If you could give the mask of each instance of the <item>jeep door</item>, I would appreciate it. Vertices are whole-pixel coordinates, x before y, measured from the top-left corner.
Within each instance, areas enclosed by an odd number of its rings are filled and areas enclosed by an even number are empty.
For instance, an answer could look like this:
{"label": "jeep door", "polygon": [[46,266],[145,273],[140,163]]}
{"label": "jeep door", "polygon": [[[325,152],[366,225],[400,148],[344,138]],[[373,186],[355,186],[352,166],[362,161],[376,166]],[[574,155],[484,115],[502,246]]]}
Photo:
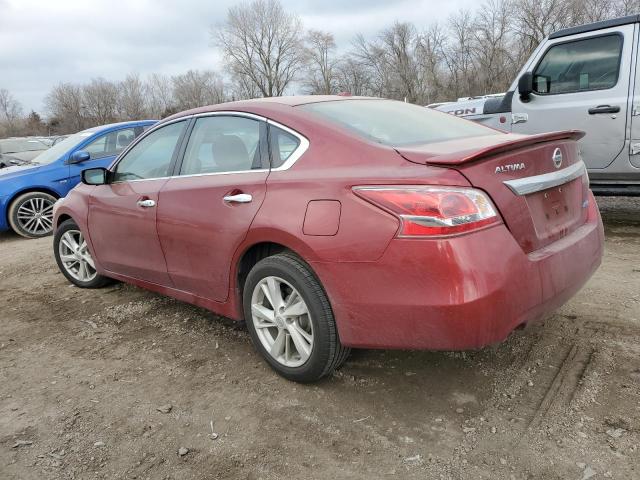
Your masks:
{"label": "jeep door", "polygon": [[578,128],[588,133],[580,142],[583,159],[591,172],[602,171],[621,155],[627,156],[626,141],[628,102],[628,96],[634,52],[635,23],[585,33],[551,39],[531,60],[526,70],[533,73],[533,92],[528,99],[521,99],[516,87],[512,107],[514,120],[519,119],[521,123],[514,123],[511,130],[515,133],[537,133]]}

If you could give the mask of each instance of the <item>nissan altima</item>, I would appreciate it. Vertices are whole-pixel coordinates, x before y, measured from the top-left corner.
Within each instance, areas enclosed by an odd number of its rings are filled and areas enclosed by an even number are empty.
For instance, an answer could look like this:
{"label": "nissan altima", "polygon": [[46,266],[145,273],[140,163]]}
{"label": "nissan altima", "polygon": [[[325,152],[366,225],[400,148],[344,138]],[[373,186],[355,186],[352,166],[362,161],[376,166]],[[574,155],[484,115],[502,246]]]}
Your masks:
{"label": "nissan altima", "polygon": [[122,152],[110,168],[93,168],[82,171],[82,183],[54,207],[54,253],[59,269],[77,287],[98,288],[115,278],[245,321],[256,349],[274,370],[288,379],[304,382],[317,380],[343,364],[351,348],[438,349],[473,349],[504,340],[514,328],[537,319],[562,305],[583,286],[600,264],[603,248],[603,227],[576,141],[584,134],[573,130],[531,136],[508,134],[428,109],[396,101],[344,96],[312,96],[250,100],[195,109],[172,116],[150,129]]}

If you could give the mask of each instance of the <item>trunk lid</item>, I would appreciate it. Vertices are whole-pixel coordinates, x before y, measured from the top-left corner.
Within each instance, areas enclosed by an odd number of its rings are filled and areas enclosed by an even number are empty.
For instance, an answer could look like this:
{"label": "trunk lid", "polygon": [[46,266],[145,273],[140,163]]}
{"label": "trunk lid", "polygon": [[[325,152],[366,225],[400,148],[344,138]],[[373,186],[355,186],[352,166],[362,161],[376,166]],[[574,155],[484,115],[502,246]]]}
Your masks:
{"label": "trunk lid", "polygon": [[588,208],[588,178],[576,141],[585,134],[576,130],[528,136],[508,134],[502,135],[492,135],[406,148],[397,148],[398,153],[409,161],[455,169],[464,175],[473,186],[488,193],[501,214],[507,226],[524,251],[528,253],[539,249],[571,233],[586,222]]}

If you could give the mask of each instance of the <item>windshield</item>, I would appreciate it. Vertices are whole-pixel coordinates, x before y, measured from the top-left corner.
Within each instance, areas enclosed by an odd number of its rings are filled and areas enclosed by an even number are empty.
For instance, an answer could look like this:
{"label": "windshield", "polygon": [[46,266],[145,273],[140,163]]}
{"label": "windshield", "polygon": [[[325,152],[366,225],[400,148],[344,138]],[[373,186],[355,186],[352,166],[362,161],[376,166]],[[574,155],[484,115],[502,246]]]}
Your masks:
{"label": "windshield", "polygon": [[32,160],[34,163],[43,164],[48,164],[58,159],[68,151],[96,132],[91,130],[89,131],[83,131],[70,136],[42,153]]}
{"label": "windshield", "polygon": [[37,139],[7,139],[5,140],[0,140],[0,152],[5,154],[26,152],[31,151],[38,151],[47,149],[49,147],[45,143]]}
{"label": "windshield", "polygon": [[424,107],[397,101],[369,99],[353,99],[349,100],[322,102],[302,105],[299,107],[319,115],[333,123],[353,131],[358,134],[376,142],[391,146],[402,146],[437,142],[467,137],[491,135],[501,133],[487,127]]}

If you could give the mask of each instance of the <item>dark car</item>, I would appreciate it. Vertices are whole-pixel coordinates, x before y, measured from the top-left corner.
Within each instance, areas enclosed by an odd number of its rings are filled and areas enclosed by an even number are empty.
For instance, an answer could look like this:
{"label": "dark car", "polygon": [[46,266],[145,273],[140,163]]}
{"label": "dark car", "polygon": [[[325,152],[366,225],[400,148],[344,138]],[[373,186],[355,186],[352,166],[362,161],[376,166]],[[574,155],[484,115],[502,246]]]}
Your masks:
{"label": "dark car", "polygon": [[15,165],[22,165],[27,164],[42,152],[51,146],[39,138],[9,138],[0,140],[0,168],[3,168]]}

